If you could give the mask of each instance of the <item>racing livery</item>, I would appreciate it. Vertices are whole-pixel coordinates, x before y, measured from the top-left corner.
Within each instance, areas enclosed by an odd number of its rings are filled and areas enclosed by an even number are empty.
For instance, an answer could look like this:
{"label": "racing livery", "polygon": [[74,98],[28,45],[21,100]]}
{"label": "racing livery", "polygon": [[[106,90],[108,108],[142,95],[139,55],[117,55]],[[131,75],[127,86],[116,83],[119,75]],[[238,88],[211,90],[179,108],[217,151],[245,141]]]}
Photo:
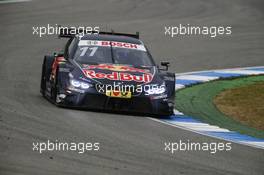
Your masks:
{"label": "racing livery", "polygon": [[41,86],[40,91],[43,96],[58,106],[91,109],[126,112],[133,112],[142,114],[165,115],[173,115],[175,91],[175,74],[168,72],[169,62],[160,62],[164,68],[160,68],[154,61],[148,50],[141,40],[139,40],[139,35],[108,32],[101,32],[96,34],[72,35],[68,33],[60,34],[60,37],[68,38],[64,51],[50,56],[45,56],[42,65]]}

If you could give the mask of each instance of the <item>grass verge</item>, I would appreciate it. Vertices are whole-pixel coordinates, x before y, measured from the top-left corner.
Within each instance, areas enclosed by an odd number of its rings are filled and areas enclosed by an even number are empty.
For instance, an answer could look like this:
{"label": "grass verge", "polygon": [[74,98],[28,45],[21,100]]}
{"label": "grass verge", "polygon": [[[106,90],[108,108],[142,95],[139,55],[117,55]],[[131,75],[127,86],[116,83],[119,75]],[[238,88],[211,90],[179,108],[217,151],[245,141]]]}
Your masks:
{"label": "grass verge", "polygon": [[223,113],[237,121],[238,121],[248,126],[264,131],[264,82],[261,82],[249,85],[230,89],[224,91],[217,95],[214,99],[214,103],[217,108]]}
{"label": "grass verge", "polygon": [[244,123],[242,123],[229,117],[217,109],[217,108],[213,102],[214,98],[220,93],[226,90],[239,87],[243,87],[251,85],[262,82],[264,82],[264,76],[249,76],[251,77],[246,77],[228,80],[219,80],[201,84],[180,90],[176,92],[176,108],[185,114],[191,116],[200,120],[204,122],[234,131],[237,131],[241,133],[253,136],[259,138],[264,138],[264,131],[248,126]]}

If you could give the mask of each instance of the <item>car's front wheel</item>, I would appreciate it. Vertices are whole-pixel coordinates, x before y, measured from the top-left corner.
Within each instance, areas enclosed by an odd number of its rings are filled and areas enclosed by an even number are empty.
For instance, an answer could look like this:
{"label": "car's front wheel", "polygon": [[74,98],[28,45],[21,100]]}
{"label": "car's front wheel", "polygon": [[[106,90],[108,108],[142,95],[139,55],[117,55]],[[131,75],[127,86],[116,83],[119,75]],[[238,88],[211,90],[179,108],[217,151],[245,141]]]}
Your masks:
{"label": "car's front wheel", "polygon": [[41,79],[40,90],[40,94],[41,92],[42,96],[45,96],[45,92],[47,87],[46,86],[47,82],[49,79],[51,73],[53,61],[54,61],[54,57],[52,56],[45,56],[43,60],[42,69]]}

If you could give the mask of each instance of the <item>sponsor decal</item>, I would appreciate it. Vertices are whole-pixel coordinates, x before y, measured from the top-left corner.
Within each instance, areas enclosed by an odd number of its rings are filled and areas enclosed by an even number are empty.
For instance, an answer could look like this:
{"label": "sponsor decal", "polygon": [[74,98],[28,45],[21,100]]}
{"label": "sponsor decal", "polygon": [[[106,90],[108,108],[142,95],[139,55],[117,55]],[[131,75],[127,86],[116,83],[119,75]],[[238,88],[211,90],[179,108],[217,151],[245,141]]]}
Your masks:
{"label": "sponsor decal", "polygon": [[60,63],[66,61],[64,57],[57,57],[56,60],[57,61]]}
{"label": "sponsor decal", "polygon": [[91,65],[87,65],[83,64],[83,68],[84,67],[87,69],[100,69],[105,70],[120,71],[136,72],[146,73],[150,71],[146,69],[141,69],[128,66],[122,65],[115,65],[107,64]]}
{"label": "sponsor decal", "polygon": [[52,77],[53,79],[56,75],[56,72],[58,65],[64,63],[66,61],[64,57],[56,57],[52,65],[51,79]]}
{"label": "sponsor decal", "polygon": [[69,72],[71,70],[68,68],[59,68],[59,72]]}
{"label": "sponsor decal", "polygon": [[93,79],[107,79],[115,81],[133,81],[147,83],[151,82],[153,78],[153,75],[149,73],[145,73],[141,75],[134,75],[129,73],[119,72],[114,72],[107,74],[108,73],[97,72],[93,71],[95,70],[83,69],[83,73],[84,73],[86,77]]}
{"label": "sponsor decal", "polygon": [[146,47],[145,49],[144,45],[140,44],[128,43],[124,42],[110,41],[91,40],[80,40],[78,44],[80,46],[94,46],[111,47],[111,46],[114,47],[121,48],[132,49],[144,51],[146,51]]}
{"label": "sponsor decal", "polygon": [[131,92],[127,91],[128,92],[121,91],[117,91],[113,90],[115,91],[106,91],[106,96],[120,98],[131,98]]}
{"label": "sponsor decal", "polygon": [[175,82],[173,81],[175,81],[174,77],[164,76],[164,80],[171,81]]}
{"label": "sponsor decal", "polygon": [[136,44],[128,43],[120,42],[102,41],[101,44],[103,46],[108,46],[117,47],[126,48],[137,49],[138,47],[138,45]]}

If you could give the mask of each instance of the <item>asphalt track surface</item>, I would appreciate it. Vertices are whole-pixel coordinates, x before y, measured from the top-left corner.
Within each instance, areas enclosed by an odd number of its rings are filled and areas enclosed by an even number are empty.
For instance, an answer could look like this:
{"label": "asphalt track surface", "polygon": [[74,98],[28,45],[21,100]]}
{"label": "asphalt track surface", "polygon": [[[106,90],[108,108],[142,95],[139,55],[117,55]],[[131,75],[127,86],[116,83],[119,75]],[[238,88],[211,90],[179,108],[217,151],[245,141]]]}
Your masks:
{"label": "asphalt track surface", "polygon": [[[134,0],[114,0],[104,1],[100,0],[88,1],[82,0],[78,1],[70,0],[57,1],[45,0],[35,0],[31,2],[0,5],[0,58],[1,62],[0,67],[0,175],[13,174],[42,175],[51,174],[142,174],[204,174],[264,174],[264,150],[236,144],[232,144],[232,151],[213,154],[199,151],[181,152],[172,155],[164,151],[164,142],[169,141],[189,140],[193,142],[216,142],[221,140],[211,138],[165,125],[140,116],[124,115],[72,110],[57,108],[41,97],[39,93],[39,86],[41,66],[43,56],[61,48],[64,42],[57,39],[53,36],[40,38],[32,35],[32,26],[40,26],[50,24],[75,25],[98,25],[102,28],[106,26],[121,31],[131,32],[140,31],[143,40],[149,47],[155,59],[159,62],[163,58],[170,58],[172,72],[184,72],[211,69],[264,65],[264,2],[260,0],[232,0],[224,0],[220,1],[214,0],[162,0]],[[198,25],[232,25],[232,37],[221,37],[213,39],[209,37],[183,37],[169,38],[164,36],[164,25],[177,25],[180,23]],[[54,140],[84,142],[100,142],[100,151],[81,154],[74,152],[48,152],[41,154],[32,151],[32,142],[47,140]]]}

